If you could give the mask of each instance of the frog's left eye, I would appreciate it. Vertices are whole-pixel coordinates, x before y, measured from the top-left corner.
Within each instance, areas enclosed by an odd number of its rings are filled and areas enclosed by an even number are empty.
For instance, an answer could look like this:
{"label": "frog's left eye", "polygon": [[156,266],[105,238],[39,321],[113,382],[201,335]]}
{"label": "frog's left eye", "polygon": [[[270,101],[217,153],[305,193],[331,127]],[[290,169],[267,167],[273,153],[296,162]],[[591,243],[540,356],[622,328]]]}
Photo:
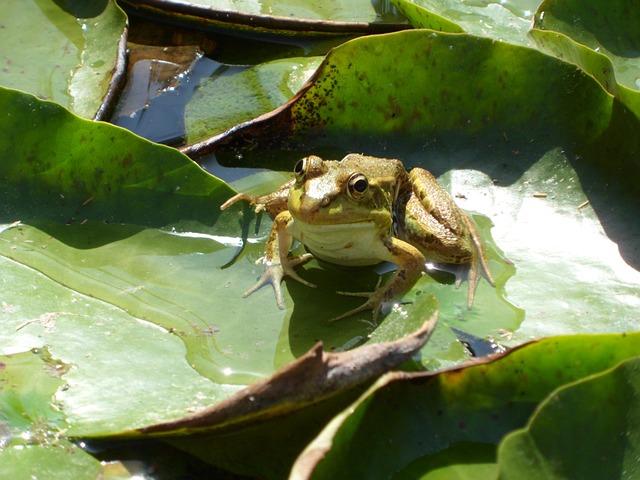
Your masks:
{"label": "frog's left eye", "polygon": [[297,162],[294,168],[294,174],[297,182],[301,182],[304,180],[309,164],[308,158],[303,158]]}
{"label": "frog's left eye", "polygon": [[348,184],[348,191],[351,197],[357,200],[363,197],[363,195],[367,192],[369,184],[366,176],[360,173],[357,173],[352,175],[349,179]]}

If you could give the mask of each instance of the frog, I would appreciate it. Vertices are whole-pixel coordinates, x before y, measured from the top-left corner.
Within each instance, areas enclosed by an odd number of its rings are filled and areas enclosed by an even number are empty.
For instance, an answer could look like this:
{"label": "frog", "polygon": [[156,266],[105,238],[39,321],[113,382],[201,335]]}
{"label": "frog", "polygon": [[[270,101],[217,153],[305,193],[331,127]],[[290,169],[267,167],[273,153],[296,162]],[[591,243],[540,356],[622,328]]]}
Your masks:
{"label": "frog", "polygon": [[[366,298],[363,304],[329,320],[340,320],[370,309],[376,324],[384,306],[403,297],[427,271],[427,262],[453,265],[456,275],[455,288],[459,287],[464,278],[468,281],[467,308],[472,308],[478,283],[483,276],[491,286],[495,285],[482,241],[473,220],[459,206],[428,170],[418,167],[407,170],[401,160],[350,153],[340,160],[325,160],[314,154],[301,159],[294,166],[293,178],[274,192],[261,196],[238,193],[221,205],[222,211],[241,201],[249,202],[257,213],[266,211],[273,219],[264,254],[257,262],[264,264],[264,270],[256,284],[244,293],[245,298],[269,284],[273,287],[278,308],[285,309],[281,285],[283,278],[288,277],[314,289],[316,285],[304,279],[295,271],[296,267],[314,258],[341,266],[367,266],[388,262],[396,265],[395,271],[384,285],[379,284],[370,292],[337,291],[338,294]],[[295,239],[303,244],[307,252],[300,255],[289,255]]]}

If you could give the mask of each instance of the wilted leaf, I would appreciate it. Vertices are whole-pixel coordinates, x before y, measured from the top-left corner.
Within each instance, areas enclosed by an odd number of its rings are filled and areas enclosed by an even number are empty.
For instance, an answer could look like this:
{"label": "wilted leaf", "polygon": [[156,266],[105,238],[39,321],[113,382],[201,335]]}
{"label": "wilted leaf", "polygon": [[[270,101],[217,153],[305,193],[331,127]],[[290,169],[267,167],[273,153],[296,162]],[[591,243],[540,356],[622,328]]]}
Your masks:
{"label": "wilted leaf", "polygon": [[559,389],[542,402],[524,429],[515,431],[508,435],[501,444],[498,453],[500,478],[524,480],[531,479],[564,479],[568,478],[593,479],[632,479],[640,475],[640,391],[640,357],[635,357],[605,372],[590,376]]}
{"label": "wilted leaf", "polygon": [[210,428],[219,428],[229,424],[273,417],[301,408],[364,383],[369,382],[411,358],[424,346],[435,329],[437,316],[437,310],[416,332],[394,341],[363,346],[350,351],[336,353],[324,352],[322,344],[318,344],[309,352],[288,365],[269,378],[251,385],[227,400],[189,417],[172,422],[155,425],[140,429],[140,433],[152,433],[173,432],[182,430],[193,431]]}
{"label": "wilted leaf", "polygon": [[113,0],[97,2],[81,2],[75,1],[59,2],[49,1],[17,1],[5,3],[0,24],[0,43],[3,47],[1,57],[0,86],[24,90],[43,99],[51,100],[65,106],[84,118],[104,118],[109,102],[124,72],[126,41],[126,17]]}
{"label": "wilted leaf", "polygon": [[[538,404],[558,387],[612,367],[622,360],[635,356],[640,346],[640,333],[626,335],[574,336],[548,339],[513,350],[505,355],[460,368],[435,374],[423,373],[391,373],[382,378],[356,402],[335,418],[298,459],[291,478],[389,478],[408,469],[423,478],[438,478],[436,473],[455,472],[460,464],[471,462],[478,467],[470,467],[472,478],[479,478],[480,472],[495,474],[495,454],[497,445],[505,434],[524,425]],[[580,412],[564,411],[564,422],[578,420]],[[593,406],[582,395],[583,408],[593,412]],[[575,431],[567,428],[567,436]],[[565,451],[574,451],[571,445]]]}

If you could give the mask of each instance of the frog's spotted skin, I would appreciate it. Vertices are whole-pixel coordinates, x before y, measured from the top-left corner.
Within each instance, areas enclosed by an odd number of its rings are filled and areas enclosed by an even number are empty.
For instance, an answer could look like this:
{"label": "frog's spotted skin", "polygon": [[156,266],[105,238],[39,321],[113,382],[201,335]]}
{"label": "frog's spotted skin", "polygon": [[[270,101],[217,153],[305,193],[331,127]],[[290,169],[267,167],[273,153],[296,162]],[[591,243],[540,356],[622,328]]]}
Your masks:
{"label": "frog's spotted skin", "polygon": [[[325,261],[348,266],[371,265],[386,261],[396,264],[398,268],[390,280],[372,292],[338,293],[368,298],[361,306],[334,319],[340,319],[371,308],[376,322],[382,304],[401,297],[417,282],[425,268],[426,259],[438,262],[458,264],[469,275],[468,307],[472,306],[476,287],[481,275],[494,285],[480,238],[474,224],[428,171],[416,167],[408,173],[399,160],[351,154],[339,161],[327,161],[313,155],[299,161],[295,167],[295,178],[271,194],[257,197],[240,193],[222,204],[222,210],[241,200],[249,201],[258,211],[265,210],[275,218],[262,261],[266,267],[257,284],[244,294],[249,295],[266,284],[273,286],[279,308],[284,308],[280,284],[285,275],[311,287],[316,286],[296,275],[294,267],[315,256]],[[289,251],[294,238],[303,243],[310,253],[290,258]]]}

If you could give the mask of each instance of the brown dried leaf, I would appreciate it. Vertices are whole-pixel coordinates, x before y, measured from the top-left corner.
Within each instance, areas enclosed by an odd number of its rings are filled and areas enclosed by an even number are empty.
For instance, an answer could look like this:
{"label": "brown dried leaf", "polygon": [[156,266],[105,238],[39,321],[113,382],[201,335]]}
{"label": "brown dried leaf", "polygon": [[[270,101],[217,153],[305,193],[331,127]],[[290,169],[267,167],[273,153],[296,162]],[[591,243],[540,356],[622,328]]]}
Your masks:
{"label": "brown dried leaf", "polygon": [[145,434],[163,434],[180,430],[186,433],[191,430],[216,429],[231,425],[235,426],[273,417],[302,408],[326,398],[377,378],[410,358],[424,346],[435,329],[437,318],[437,310],[417,331],[398,340],[382,343],[375,343],[344,352],[335,353],[322,351],[322,342],[317,343],[311,350],[267,379],[257,382],[220,403],[192,415],[170,422],[162,423],[139,429],[138,432]]}

